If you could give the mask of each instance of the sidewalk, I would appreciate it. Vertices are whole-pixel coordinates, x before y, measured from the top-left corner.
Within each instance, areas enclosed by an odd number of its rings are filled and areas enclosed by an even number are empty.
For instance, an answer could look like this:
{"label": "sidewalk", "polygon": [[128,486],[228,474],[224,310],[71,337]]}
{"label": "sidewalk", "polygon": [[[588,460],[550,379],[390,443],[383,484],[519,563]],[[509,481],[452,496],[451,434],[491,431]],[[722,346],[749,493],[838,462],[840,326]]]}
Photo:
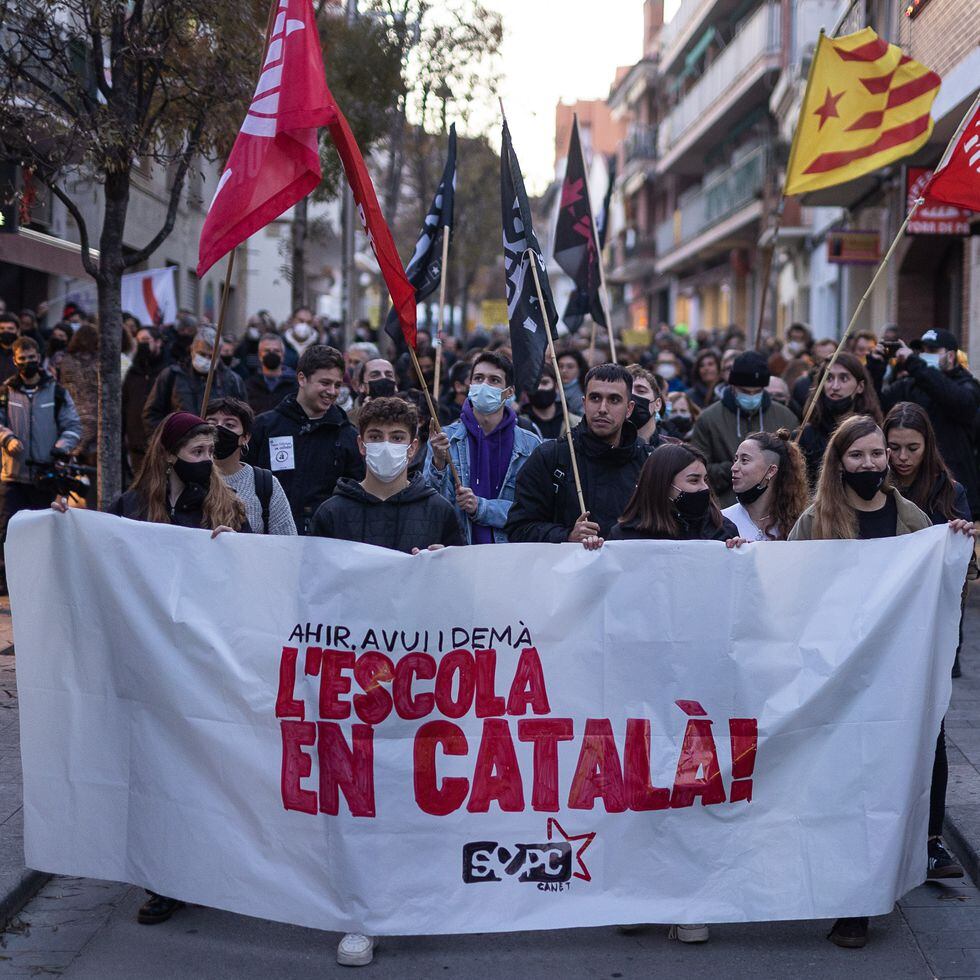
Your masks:
{"label": "sidewalk", "polygon": [[[947,798],[946,838],[974,882],[980,886],[980,582],[971,587],[964,627],[964,641],[961,655],[962,677],[954,680],[952,699],[946,722],[949,763],[949,784]],[[8,598],[2,597],[0,601],[0,931],[50,876],[23,867],[22,790],[14,650]]]}

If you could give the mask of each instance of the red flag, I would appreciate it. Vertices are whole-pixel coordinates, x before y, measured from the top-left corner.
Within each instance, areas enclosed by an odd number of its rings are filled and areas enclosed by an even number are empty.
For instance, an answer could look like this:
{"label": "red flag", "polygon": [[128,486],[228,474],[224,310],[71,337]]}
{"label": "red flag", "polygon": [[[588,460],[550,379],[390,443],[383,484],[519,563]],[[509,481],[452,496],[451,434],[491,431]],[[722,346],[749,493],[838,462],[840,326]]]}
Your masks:
{"label": "red flag", "polygon": [[980,94],[971,107],[967,113],[926,188],[923,196],[980,213]]}
{"label": "red flag", "polygon": [[202,276],[214,263],[311,192],[322,181],[316,128],[335,119],[335,105],[326,84],[320,45],[311,0],[280,0],[266,42],[266,54],[253,99],[218,185],[201,234],[197,275]]}

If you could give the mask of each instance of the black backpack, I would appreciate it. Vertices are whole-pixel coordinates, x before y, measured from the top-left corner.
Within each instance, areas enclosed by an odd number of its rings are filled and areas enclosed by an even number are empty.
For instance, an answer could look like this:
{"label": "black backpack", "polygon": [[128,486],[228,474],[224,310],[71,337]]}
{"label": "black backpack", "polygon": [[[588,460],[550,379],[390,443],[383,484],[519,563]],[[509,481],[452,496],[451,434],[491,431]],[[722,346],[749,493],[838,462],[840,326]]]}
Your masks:
{"label": "black backpack", "polygon": [[270,504],[273,491],[273,476],[271,471],[253,466],[256,493],[261,505],[263,526],[262,533],[267,534],[268,530]]}

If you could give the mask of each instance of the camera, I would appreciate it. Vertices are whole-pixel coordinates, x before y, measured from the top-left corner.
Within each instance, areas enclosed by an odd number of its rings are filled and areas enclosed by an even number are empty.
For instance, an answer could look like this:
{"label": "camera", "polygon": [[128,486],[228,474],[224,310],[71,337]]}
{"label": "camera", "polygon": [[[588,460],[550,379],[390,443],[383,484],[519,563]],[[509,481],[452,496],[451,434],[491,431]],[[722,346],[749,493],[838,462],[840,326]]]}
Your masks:
{"label": "camera", "polygon": [[34,474],[34,483],[52,494],[52,497],[66,497],[73,494],[84,498],[88,492],[90,485],[89,477],[94,476],[97,471],[94,467],[82,465],[69,458],[56,456],[53,460],[43,462],[28,460],[28,465]]}

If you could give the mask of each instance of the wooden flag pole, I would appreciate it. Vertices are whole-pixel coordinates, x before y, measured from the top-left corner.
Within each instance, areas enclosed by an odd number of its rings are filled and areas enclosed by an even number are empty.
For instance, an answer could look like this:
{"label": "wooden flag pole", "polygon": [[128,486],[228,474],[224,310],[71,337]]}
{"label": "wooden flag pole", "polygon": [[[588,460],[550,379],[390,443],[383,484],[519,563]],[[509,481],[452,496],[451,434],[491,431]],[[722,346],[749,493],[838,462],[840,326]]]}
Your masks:
{"label": "wooden flag pole", "polygon": [[437,406],[440,399],[440,387],[444,325],[444,315],[446,295],[446,281],[448,264],[449,242],[450,232],[448,226],[443,226],[442,255],[437,323],[437,334],[434,346],[436,355],[433,388],[433,396]]}
{"label": "wooden flag pole", "polygon": [[[430,427],[434,424],[436,432],[441,433],[443,430],[430,393],[428,385],[422,373],[415,350],[412,345],[407,345],[411,360],[423,392],[431,417]],[[456,489],[462,485],[450,453],[448,461]]]}
{"label": "wooden flag pole", "polygon": [[776,219],[772,234],[772,239],[766,250],[761,288],[761,294],[757,325],[752,347],[758,351],[761,341],[774,255],[776,248],[786,200],[785,192],[782,191],[776,211]]}
{"label": "wooden flag pole", "polygon": [[903,236],[908,225],[919,208],[925,202],[923,197],[916,199],[913,205],[880,263],[868,287],[860,300],[836,350],[823,370],[821,379],[810,401],[796,438],[798,443],[824,388],[830,371],[842,351],[871,293],[890,260]]}
{"label": "wooden flag pole", "polygon": [[204,391],[200,416],[206,418],[214,376],[220,353],[221,340],[227,309],[236,248],[230,251],[223,289],[211,361]]}
{"label": "wooden flag pole", "polygon": [[595,320],[590,317],[592,320],[592,324],[590,341],[589,352],[590,350],[589,367],[592,367],[592,358],[596,349],[597,329],[597,324]]}
{"label": "wooden flag pole", "polygon": [[527,249],[524,254],[529,259],[543,321],[559,394],[565,426],[567,440],[571,456],[571,463],[581,515],[587,514],[577,462],[568,407],[559,369],[558,360],[552,334],[552,326],[549,321],[537,269],[536,255],[532,249]]}

